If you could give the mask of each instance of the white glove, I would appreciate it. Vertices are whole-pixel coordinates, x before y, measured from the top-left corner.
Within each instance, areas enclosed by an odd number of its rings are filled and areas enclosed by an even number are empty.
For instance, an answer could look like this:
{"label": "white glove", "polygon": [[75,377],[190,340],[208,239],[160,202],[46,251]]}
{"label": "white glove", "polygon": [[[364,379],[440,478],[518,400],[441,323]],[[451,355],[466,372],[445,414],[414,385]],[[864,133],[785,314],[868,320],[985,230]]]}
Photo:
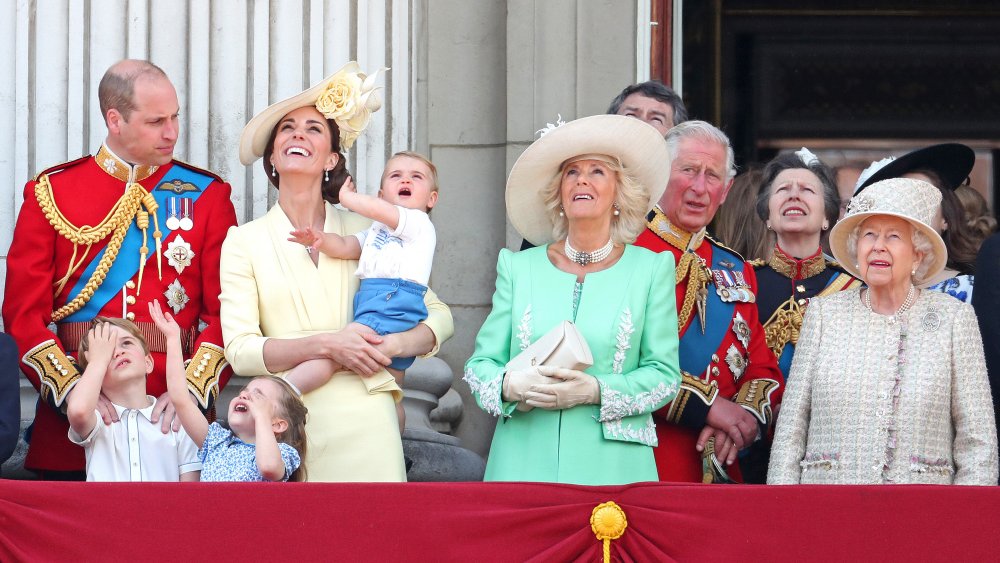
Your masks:
{"label": "white glove", "polygon": [[523,395],[525,403],[529,406],[552,410],[558,410],[567,409],[582,404],[598,404],[600,400],[600,387],[597,378],[577,370],[542,366],[538,370],[540,374],[557,383],[532,385]]}
{"label": "white glove", "polygon": [[531,368],[511,370],[504,375],[502,386],[502,396],[505,401],[524,401],[524,393],[533,386],[538,385],[546,385],[559,382],[561,380],[555,378],[546,376],[541,374],[536,366]]}

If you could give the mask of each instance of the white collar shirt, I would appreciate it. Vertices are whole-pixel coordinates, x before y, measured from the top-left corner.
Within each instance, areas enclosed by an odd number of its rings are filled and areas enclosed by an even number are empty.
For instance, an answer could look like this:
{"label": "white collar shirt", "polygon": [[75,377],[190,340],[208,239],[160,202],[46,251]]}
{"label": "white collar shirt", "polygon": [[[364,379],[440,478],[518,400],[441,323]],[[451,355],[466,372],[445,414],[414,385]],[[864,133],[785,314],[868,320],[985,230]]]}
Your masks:
{"label": "white collar shirt", "polygon": [[112,403],[119,417],[119,421],[106,426],[98,412],[95,427],[86,438],[81,437],[71,427],[68,436],[71,441],[85,448],[87,480],[119,482],[136,481],[178,481],[181,474],[201,470],[202,465],[198,457],[198,448],[182,427],[179,431],[162,432],[160,423],[152,423],[151,418],[156,402],[155,397],[149,396],[150,406],[140,409],[129,409]]}

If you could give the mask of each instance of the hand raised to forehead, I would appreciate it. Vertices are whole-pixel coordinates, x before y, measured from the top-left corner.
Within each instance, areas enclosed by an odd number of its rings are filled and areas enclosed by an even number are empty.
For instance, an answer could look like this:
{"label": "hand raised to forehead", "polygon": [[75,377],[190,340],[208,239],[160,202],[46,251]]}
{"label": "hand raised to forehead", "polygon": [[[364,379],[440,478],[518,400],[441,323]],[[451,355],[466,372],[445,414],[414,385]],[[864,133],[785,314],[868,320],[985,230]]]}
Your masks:
{"label": "hand raised to forehead", "polygon": [[101,322],[92,327],[88,333],[88,349],[85,353],[89,364],[99,365],[104,368],[109,364],[113,357],[117,341],[116,335],[111,323]]}

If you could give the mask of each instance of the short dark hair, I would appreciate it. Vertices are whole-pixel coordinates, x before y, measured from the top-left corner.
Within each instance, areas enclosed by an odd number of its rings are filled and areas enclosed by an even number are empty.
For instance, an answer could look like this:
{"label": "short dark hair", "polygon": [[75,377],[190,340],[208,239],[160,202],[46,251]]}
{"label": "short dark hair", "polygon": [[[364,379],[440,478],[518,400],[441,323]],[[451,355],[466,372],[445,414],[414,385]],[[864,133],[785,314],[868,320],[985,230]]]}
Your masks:
{"label": "short dark hair", "polygon": [[134,97],[134,87],[137,79],[144,76],[158,77],[169,80],[165,72],[159,67],[149,61],[125,59],[111,66],[103,76],[99,84],[98,91],[99,106],[106,122],[109,109],[115,109],[121,114],[123,119],[127,122],[131,114],[136,108]]}
{"label": "short dark hair", "polygon": [[620,94],[612,101],[606,113],[611,114],[617,114],[625,100],[629,96],[637,93],[641,95],[670,105],[673,110],[673,126],[689,119],[687,111],[682,99],[674,90],[657,80],[652,80],[631,85],[622,90]]}

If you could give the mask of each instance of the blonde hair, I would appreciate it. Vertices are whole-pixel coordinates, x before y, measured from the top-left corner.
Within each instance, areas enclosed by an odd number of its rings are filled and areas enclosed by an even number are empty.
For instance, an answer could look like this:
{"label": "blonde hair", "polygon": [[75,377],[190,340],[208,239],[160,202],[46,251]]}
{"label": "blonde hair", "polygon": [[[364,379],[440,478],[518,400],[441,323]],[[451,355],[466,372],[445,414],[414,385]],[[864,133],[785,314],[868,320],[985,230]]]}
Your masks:
{"label": "blonde hair", "polygon": [[[612,241],[619,244],[628,244],[634,242],[646,225],[646,215],[649,203],[649,191],[633,176],[626,171],[619,159],[613,157],[609,160],[601,160],[615,175],[615,193],[614,202],[620,214],[612,217],[610,233]],[[575,160],[570,159],[560,165],[559,171],[542,190],[542,197],[548,217],[553,226],[552,231],[553,240],[563,240],[568,234],[568,221],[565,216],[560,215],[561,205],[561,184],[567,164]]]}
{"label": "blonde hair", "polygon": [[300,464],[297,470],[290,475],[288,481],[305,481],[307,477],[305,462],[307,450],[307,441],[305,428],[307,420],[308,410],[301,398],[292,386],[282,378],[270,375],[255,376],[252,380],[267,380],[275,382],[281,388],[282,392],[278,405],[281,411],[279,415],[289,424],[285,431],[276,436],[277,442],[286,443],[297,451],[300,457]]}
{"label": "blonde hair", "polygon": [[[91,329],[101,324],[109,324],[121,328],[134,337],[140,344],[143,350],[144,355],[149,355],[149,350],[148,343],[135,324],[127,319],[98,316],[91,321]],[[77,361],[82,371],[86,369],[88,362],[86,353],[89,349],[89,338],[90,330],[88,330],[81,339],[78,348],[78,356]]]}
{"label": "blonde hair", "polygon": [[994,232],[997,227],[997,220],[990,215],[988,205],[984,197],[973,187],[966,185],[961,185],[954,191],[964,211],[966,225],[969,231],[969,235],[975,239],[975,247],[977,251],[983,240]]}
{"label": "blonde hair", "polygon": [[426,157],[419,153],[411,151],[399,151],[392,155],[387,161],[380,180],[380,190],[384,183],[388,169],[389,162],[399,157],[408,157],[419,161],[426,165],[430,171],[432,184],[431,189],[432,192],[439,192],[438,173],[436,166]]}

